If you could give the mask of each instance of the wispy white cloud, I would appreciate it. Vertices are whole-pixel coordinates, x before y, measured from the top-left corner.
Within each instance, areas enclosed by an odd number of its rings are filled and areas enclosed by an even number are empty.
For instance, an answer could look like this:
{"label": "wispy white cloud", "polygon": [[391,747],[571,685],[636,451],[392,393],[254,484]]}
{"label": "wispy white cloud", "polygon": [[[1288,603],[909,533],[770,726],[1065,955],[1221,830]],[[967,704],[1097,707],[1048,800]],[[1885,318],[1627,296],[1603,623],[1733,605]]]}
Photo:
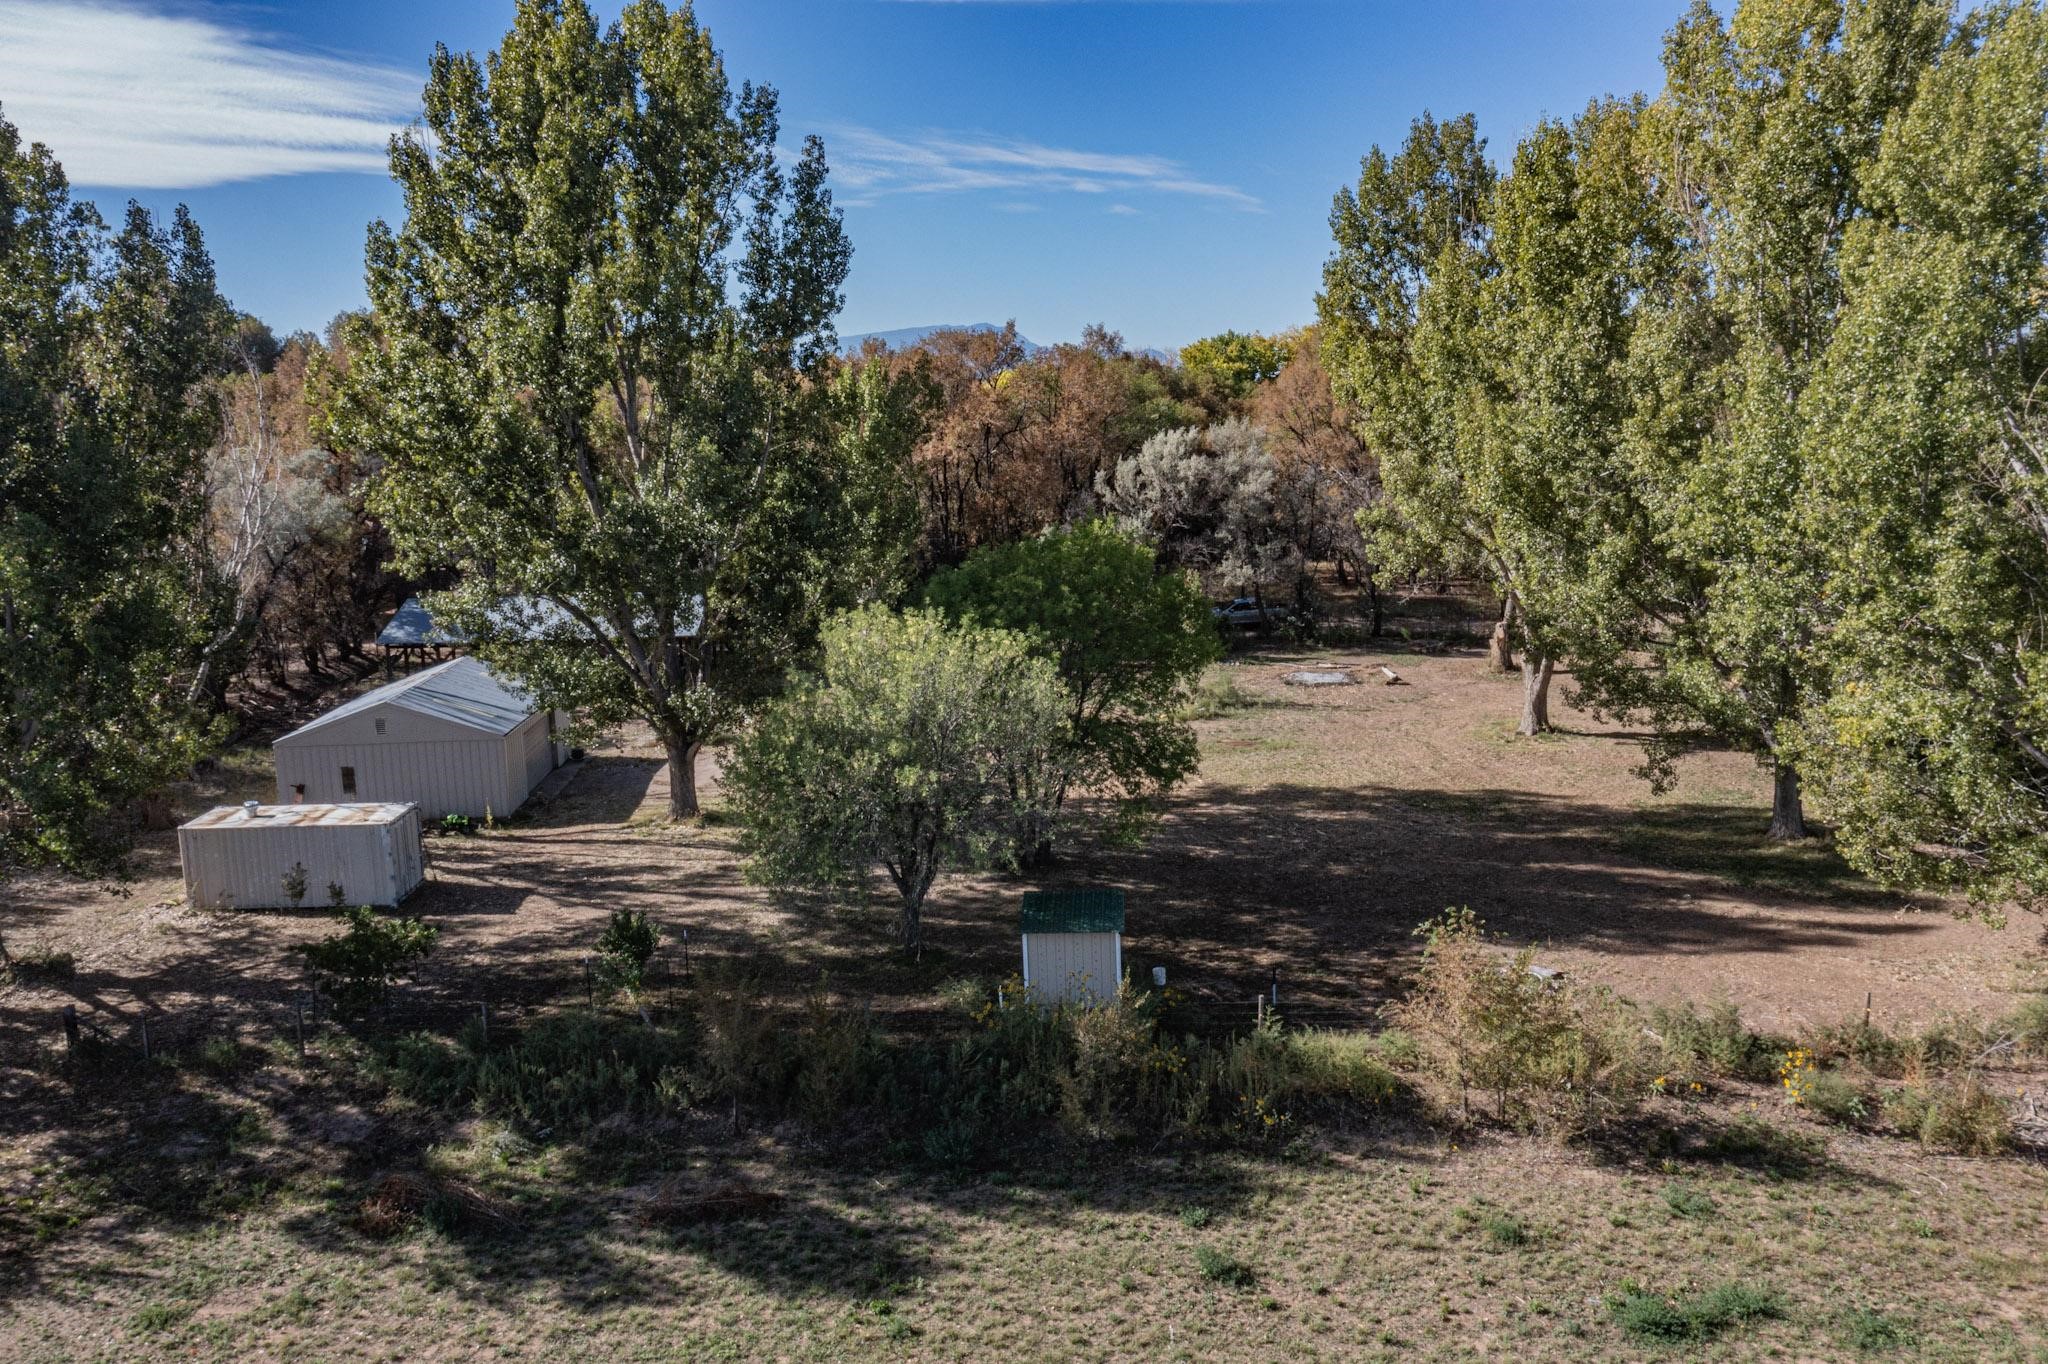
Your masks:
{"label": "wispy white cloud", "polygon": [[1138,215],[1141,211],[1130,205],[1122,203],[1115,203],[1110,205],[1107,211],[1112,215],[1127,216]]}
{"label": "wispy white cloud", "polygon": [[827,132],[834,181],[849,202],[866,204],[886,195],[990,191],[1133,195],[1146,192],[1202,198],[1247,211],[1263,211],[1259,199],[1233,186],[1201,179],[1177,162],[1157,155],[1107,153],[1047,146],[1033,142],[941,132],[894,136],[861,126],[841,126]]}
{"label": "wispy white cloud", "polygon": [[200,17],[104,0],[0,0],[0,112],[29,139],[49,144],[75,184],[142,188],[198,188],[241,180],[319,171],[382,172],[385,141],[415,113],[423,77],[394,69],[290,50],[266,37]]}

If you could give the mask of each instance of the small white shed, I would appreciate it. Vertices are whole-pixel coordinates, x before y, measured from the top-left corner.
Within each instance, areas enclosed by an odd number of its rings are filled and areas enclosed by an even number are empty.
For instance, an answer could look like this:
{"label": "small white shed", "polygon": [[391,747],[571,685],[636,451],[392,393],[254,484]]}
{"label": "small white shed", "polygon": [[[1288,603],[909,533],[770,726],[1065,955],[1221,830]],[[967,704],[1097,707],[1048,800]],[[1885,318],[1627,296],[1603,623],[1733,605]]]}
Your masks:
{"label": "small white shed", "polygon": [[179,827],[178,842],[189,905],[253,909],[294,907],[293,882],[303,877],[298,904],[317,907],[330,903],[330,885],[340,885],[345,905],[397,906],[421,883],[424,873],[421,813],[414,804],[292,804],[265,806],[250,804],[218,807]]}
{"label": "small white shed", "polygon": [[501,681],[481,661],[466,656],[440,664],[360,696],[277,740],[273,746],[280,803],[404,802],[418,805],[428,819],[452,813],[475,817],[511,815],[540,781],[566,758],[556,711],[535,708],[524,695]]}
{"label": "small white shed", "polygon": [[1020,919],[1024,982],[1048,1000],[1103,1003],[1114,997],[1123,977],[1121,938],[1125,924],[1125,898],[1122,889],[1097,889],[1034,891],[1024,894]]}

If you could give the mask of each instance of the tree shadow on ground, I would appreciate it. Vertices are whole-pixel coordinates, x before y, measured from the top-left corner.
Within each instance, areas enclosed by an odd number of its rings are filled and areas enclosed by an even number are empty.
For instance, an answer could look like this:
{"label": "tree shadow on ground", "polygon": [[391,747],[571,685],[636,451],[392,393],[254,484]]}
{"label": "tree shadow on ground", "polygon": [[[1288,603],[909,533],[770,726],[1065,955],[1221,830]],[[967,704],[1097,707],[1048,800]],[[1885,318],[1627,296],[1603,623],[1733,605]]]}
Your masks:
{"label": "tree shadow on ground", "polygon": [[[1878,889],[1856,876],[1825,845],[1778,846],[1764,840],[1761,815],[1746,805],[1704,803],[1635,810],[1504,789],[1422,792],[1397,788],[1210,785],[1175,806],[1145,845],[1134,850],[1076,843],[1043,873],[946,882],[927,908],[927,940],[943,946],[966,971],[999,974],[1015,969],[1017,898],[1026,887],[1101,884],[1123,887],[1130,897],[1123,959],[1135,980],[1163,965],[1170,982],[1236,1018],[1279,983],[1281,1013],[1301,1022],[1364,1023],[1403,989],[1418,947],[1413,929],[1450,906],[1469,905],[1506,941],[1611,954],[1788,953],[1811,949],[1874,950],[1884,941],[1936,931],[1946,916],[1898,916],[1900,907],[1931,908],[1931,902]],[[799,970],[825,943],[798,940],[787,947]]]}
{"label": "tree shadow on ground", "polygon": [[1720,1110],[1683,1111],[1653,1108],[1596,1132],[1586,1146],[1589,1154],[1602,1164],[1642,1172],[1674,1173],[1717,1169],[1739,1171],[1769,1179],[1895,1189],[1896,1184],[1861,1167],[1853,1171],[1834,1161],[1823,1138],[1746,1113],[1731,1116]]}

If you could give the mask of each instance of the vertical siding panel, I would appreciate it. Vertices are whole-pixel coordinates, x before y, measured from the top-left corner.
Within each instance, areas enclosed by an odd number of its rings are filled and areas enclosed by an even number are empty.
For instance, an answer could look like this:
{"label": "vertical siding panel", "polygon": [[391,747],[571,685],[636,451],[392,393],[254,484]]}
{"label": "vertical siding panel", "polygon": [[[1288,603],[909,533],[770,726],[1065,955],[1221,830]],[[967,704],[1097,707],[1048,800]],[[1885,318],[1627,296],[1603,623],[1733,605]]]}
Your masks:
{"label": "vertical siding panel", "polygon": [[1108,933],[1081,934],[1031,934],[1028,950],[1030,984],[1046,999],[1079,999],[1086,995],[1101,1003],[1114,997],[1118,984],[1116,935]]}
{"label": "vertical siding panel", "polygon": [[[288,736],[273,745],[279,804],[292,803],[294,784],[304,784],[308,803],[378,802],[417,803],[429,819],[448,813],[504,817],[513,813],[554,765],[545,732],[547,712],[538,712],[505,736],[490,735],[431,720],[399,707],[378,707],[316,731],[301,741]],[[357,784],[354,794],[342,791],[340,774],[343,766],[355,768]],[[387,734],[376,735],[373,724],[378,717],[387,720]]]}
{"label": "vertical siding panel", "polygon": [[295,863],[307,868],[306,908],[326,906],[329,883],[341,884],[347,904],[396,905],[420,881],[420,814],[410,809],[389,822],[374,824],[253,826],[246,824],[180,829],[178,842],[189,902],[197,907],[289,908],[282,882]]}

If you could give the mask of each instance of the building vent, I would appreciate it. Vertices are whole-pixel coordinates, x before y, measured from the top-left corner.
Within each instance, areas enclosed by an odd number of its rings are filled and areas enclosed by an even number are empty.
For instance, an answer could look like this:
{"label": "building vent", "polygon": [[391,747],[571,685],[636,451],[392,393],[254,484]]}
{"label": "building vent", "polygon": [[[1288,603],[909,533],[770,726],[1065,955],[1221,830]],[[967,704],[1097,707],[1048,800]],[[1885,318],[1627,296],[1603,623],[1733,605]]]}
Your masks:
{"label": "building vent", "polygon": [[380,735],[386,734],[387,721],[383,718],[379,718],[375,720],[375,732]]}

